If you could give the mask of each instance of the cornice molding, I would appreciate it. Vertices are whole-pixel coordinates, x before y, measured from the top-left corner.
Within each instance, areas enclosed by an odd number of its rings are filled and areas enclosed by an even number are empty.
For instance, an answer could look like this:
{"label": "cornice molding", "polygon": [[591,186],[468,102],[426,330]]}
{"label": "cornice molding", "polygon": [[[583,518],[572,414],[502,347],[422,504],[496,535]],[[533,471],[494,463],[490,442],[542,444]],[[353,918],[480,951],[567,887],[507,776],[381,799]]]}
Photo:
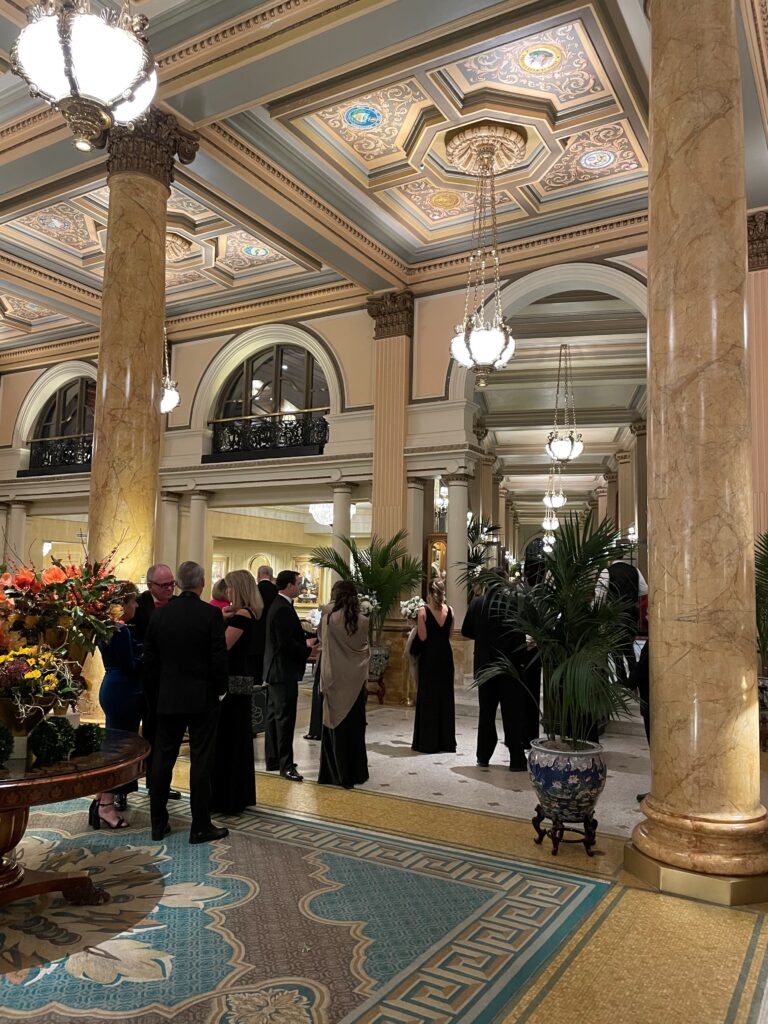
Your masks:
{"label": "cornice molding", "polygon": [[406,290],[399,292],[391,292],[380,295],[369,297],[367,301],[367,310],[375,325],[374,339],[379,340],[397,337],[405,337],[412,338],[414,329],[414,298],[412,292]]}
{"label": "cornice molding", "polygon": [[4,351],[0,352],[0,373],[5,373],[11,370],[32,369],[46,367],[69,359],[95,358],[98,354],[99,334],[91,334],[86,336]]}
{"label": "cornice molding", "polygon": [[406,264],[385,247],[373,239],[322,199],[305,187],[243,139],[218,122],[199,130],[205,147],[235,164],[237,173],[246,180],[258,179],[271,187],[293,208],[299,207],[333,234],[336,240],[366,259],[369,265],[399,284],[404,283],[408,269]]}
{"label": "cornice molding", "polygon": [[63,297],[71,302],[92,312],[101,308],[101,292],[95,289],[69,280],[29,262],[0,251],[0,275],[10,281],[19,281],[38,291],[54,305],[56,296]]}
{"label": "cornice molding", "polygon": [[768,269],[768,210],[761,210],[748,214],[747,222],[748,267],[750,271]]}
{"label": "cornice molding", "polygon": [[0,128],[0,164],[19,158],[23,154],[15,151],[19,150],[32,151],[51,144],[54,135],[64,138],[70,133],[61,114],[46,106],[46,107],[22,114],[18,117],[3,124]]}

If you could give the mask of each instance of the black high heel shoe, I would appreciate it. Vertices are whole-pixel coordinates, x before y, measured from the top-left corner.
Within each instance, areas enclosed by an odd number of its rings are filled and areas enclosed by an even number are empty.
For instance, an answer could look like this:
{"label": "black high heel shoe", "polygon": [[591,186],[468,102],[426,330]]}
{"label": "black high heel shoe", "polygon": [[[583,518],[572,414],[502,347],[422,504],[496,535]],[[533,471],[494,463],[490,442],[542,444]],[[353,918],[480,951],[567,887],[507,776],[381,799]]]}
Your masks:
{"label": "black high heel shoe", "polygon": [[89,824],[93,829],[98,831],[103,826],[108,829],[113,830],[128,828],[129,824],[121,815],[116,822],[112,823],[102,817],[99,812],[100,807],[105,807],[114,806],[114,801],[103,803],[99,800],[94,800],[89,809]]}

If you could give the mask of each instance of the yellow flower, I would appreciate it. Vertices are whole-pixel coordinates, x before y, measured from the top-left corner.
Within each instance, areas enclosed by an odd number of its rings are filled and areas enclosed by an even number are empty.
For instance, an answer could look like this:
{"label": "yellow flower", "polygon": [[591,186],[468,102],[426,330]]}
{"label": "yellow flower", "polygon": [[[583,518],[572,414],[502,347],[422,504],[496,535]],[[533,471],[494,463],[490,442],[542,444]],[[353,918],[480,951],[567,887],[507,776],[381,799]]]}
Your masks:
{"label": "yellow flower", "polygon": [[43,683],[52,686],[57,683],[57,676],[53,674],[49,674],[44,677]]}
{"label": "yellow flower", "polygon": [[38,670],[33,670],[24,674],[24,679],[37,679],[41,677],[41,672]]}

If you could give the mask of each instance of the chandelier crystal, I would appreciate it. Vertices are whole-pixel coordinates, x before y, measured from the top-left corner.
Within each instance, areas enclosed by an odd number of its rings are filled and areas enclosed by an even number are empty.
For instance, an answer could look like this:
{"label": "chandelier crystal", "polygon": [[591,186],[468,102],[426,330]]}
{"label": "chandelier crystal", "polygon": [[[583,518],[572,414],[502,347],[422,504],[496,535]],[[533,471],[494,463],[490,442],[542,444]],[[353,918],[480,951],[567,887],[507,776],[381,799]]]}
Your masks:
{"label": "chandelier crystal", "polygon": [[[582,452],[584,447],[581,433],[577,431],[570,350],[566,343],[560,346],[553,429],[548,435],[545,450],[555,462],[564,463],[576,459]],[[562,415],[562,424],[559,422]]]}
{"label": "chandelier crystal", "polygon": [[167,414],[173,411],[180,403],[180,394],[177,383],[170,376],[170,365],[169,348],[166,329],[164,325],[163,332],[164,336],[163,343],[163,361],[162,394],[160,402],[160,410],[162,414]]}
{"label": "chandelier crystal", "polygon": [[130,124],[147,110],[156,91],[157,75],[155,61],[146,38],[148,19],[143,15],[133,15],[126,0],[118,13],[107,9],[92,14],[90,0],[41,0],[28,10],[28,23],[11,49],[11,71],[26,81],[33,96],[40,96],[63,115],[74,136],[76,148],[84,152],[105,146],[107,130],[114,124]]}
{"label": "chandelier crystal", "polygon": [[514,355],[515,342],[502,310],[497,231],[496,193],[495,180],[497,174],[519,164],[525,157],[527,141],[525,128],[486,121],[457,129],[446,136],[446,153],[448,160],[462,172],[476,176],[471,248],[463,320],[456,326],[451,345],[451,355],[460,365],[475,371],[477,387],[486,387],[489,374],[504,367]]}

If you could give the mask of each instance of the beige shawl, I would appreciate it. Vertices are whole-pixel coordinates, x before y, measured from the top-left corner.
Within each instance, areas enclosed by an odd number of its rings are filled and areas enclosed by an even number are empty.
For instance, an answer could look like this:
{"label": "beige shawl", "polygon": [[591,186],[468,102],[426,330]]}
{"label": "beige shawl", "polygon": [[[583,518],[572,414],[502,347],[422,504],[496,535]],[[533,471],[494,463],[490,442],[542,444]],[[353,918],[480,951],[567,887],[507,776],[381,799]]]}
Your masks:
{"label": "beige shawl", "polygon": [[361,614],[358,618],[357,629],[351,636],[347,633],[344,624],[343,612],[332,613],[332,606],[328,605],[323,609],[319,630],[319,637],[322,645],[320,674],[323,697],[323,723],[326,727],[335,728],[345,719],[367,681],[369,664],[368,619]]}

